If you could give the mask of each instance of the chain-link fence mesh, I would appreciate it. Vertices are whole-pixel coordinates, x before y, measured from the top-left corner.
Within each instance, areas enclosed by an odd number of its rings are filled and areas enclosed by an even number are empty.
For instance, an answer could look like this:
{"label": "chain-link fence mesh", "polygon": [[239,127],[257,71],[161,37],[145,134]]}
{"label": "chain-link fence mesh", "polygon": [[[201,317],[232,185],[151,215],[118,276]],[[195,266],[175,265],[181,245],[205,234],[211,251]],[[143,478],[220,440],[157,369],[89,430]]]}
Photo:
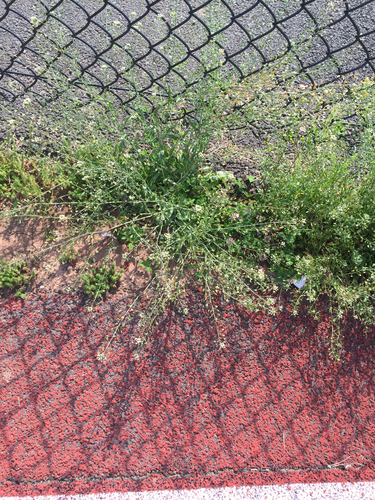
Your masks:
{"label": "chain-link fence mesh", "polygon": [[139,93],[146,98],[151,91],[167,95],[166,83],[170,85],[173,93],[177,93],[222,66],[222,70],[241,79],[256,71],[275,58],[287,53],[294,53],[294,68],[310,82],[318,85],[332,81],[338,76],[352,73],[373,74],[374,67],[375,21],[374,1],[316,0],[250,0],[210,0],[205,2],[194,0],[134,0],[130,2],[91,0],[34,1],[28,0],[3,0],[0,11],[0,91],[2,99],[10,103],[27,93],[33,95],[41,103],[54,98],[68,87],[82,88],[87,84],[99,94],[107,90],[123,104],[128,103]]}

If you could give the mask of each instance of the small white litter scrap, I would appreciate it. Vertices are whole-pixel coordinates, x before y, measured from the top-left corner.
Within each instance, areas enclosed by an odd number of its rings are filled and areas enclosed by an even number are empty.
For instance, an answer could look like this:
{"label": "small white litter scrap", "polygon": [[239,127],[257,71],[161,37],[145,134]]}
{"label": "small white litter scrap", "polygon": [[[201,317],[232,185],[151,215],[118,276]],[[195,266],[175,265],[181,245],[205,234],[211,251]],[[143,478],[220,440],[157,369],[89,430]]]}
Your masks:
{"label": "small white litter scrap", "polygon": [[306,277],[303,276],[299,281],[292,281],[293,284],[298,288],[302,288],[306,282]]}
{"label": "small white litter scrap", "polygon": [[117,240],[117,238],[111,234],[107,232],[102,232],[104,233],[100,233],[100,237],[103,239],[104,239],[108,237],[112,237],[114,239],[112,240]]}

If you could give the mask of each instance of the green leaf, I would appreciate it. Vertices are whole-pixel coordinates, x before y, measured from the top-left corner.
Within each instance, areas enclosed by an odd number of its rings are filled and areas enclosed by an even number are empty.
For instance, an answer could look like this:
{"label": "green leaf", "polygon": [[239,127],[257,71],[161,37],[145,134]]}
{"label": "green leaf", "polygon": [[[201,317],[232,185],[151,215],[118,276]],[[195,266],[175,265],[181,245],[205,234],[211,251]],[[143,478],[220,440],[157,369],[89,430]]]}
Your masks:
{"label": "green leaf", "polygon": [[241,179],[236,179],[236,181],[235,181],[239,188],[242,189],[245,187]]}
{"label": "green leaf", "polygon": [[151,264],[151,262],[149,258],[145,261],[143,261],[138,264],[141,266],[143,266],[147,268],[151,268],[149,267]]}
{"label": "green leaf", "polygon": [[276,280],[279,282],[285,282],[292,278],[294,274],[294,271],[286,269],[280,266],[277,266],[276,269]]}

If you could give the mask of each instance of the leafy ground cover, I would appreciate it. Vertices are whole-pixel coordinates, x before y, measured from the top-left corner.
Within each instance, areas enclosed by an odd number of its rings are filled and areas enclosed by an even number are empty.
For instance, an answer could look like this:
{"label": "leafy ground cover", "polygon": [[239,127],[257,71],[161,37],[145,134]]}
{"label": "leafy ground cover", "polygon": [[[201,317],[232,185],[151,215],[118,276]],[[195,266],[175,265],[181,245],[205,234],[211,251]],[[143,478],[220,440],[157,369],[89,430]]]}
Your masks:
{"label": "leafy ground cover", "polygon": [[[218,348],[225,348],[227,339],[218,322],[213,296],[217,291],[251,311],[265,310],[271,315],[281,310],[277,295],[289,290],[294,298],[293,312],[297,315],[302,299],[308,299],[311,315],[318,316],[317,300],[324,295],[328,298],[333,320],[329,352],[338,359],[343,340],[340,324],[345,313],[351,312],[365,324],[372,324],[374,313],[373,295],[375,284],[375,186],[373,114],[375,100],[373,81],[346,82],[317,89],[287,79],[276,66],[241,83],[211,78],[176,98],[160,99],[153,94],[153,111],[138,103],[126,117],[109,99],[101,99],[99,109],[90,107],[83,114],[87,121],[73,120],[68,112],[58,134],[65,128],[75,140],[62,140],[54,156],[31,150],[25,153],[11,136],[2,146],[0,185],[4,220],[42,217],[52,223],[45,233],[45,240],[61,247],[61,259],[68,263],[80,258],[75,254],[74,245],[83,235],[99,233],[110,239],[111,245],[103,262],[97,263],[89,259],[80,279],[95,302],[113,288],[120,276],[112,266],[111,253],[116,245],[123,245],[125,260],[134,257],[147,272],[148,280],[144,288],[150,295],[150,304],[139,320],[138,350],[145,348],[151,331],[170,302],[178,303],[182,311],[189,311],[182,297],[188,286],[186,272],[203,287],[217,333]],[[213,169],[212,144],[224,141],[229,129],[256,119],[262,123],[262,147],[247,147],[245,152],[261,173],[259,180],[250,174],[236,179],[229,171]],[[66,222],[64,236],[58,239],[53,230],[53,221]],[[148,258],[139,258],[141,252],[146,252]],[[115,329],[121,330],[123,317]]]}

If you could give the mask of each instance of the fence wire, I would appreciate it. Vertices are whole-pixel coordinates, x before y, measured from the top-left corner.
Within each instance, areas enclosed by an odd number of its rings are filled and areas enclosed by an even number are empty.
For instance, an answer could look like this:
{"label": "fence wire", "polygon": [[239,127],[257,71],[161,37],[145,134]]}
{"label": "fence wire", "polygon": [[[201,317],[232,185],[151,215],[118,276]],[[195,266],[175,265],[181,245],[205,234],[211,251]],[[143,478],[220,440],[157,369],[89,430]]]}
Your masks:
{"label": "fence wire", "polygon": [[0,93],[3,103],[13,103],[27,95],[42,105],[57,99],[73,88],[83,103],[108,91],[121,105],[130,104],[138,95],[147,101],[152,93],[166,97],[169,89],[175,96],[218,70],[241,81],[276,59],[289,54],[291,68],[309,83],[318,86],[333,82],[339,77],[354,74],[364,77],[374,74],[375,20],[374,0],[360,1],[328,0],[208,0],[204,2],[192,0],[135,0],[128,2],[117,0],[37,0],[3,0],[0,9]]}

